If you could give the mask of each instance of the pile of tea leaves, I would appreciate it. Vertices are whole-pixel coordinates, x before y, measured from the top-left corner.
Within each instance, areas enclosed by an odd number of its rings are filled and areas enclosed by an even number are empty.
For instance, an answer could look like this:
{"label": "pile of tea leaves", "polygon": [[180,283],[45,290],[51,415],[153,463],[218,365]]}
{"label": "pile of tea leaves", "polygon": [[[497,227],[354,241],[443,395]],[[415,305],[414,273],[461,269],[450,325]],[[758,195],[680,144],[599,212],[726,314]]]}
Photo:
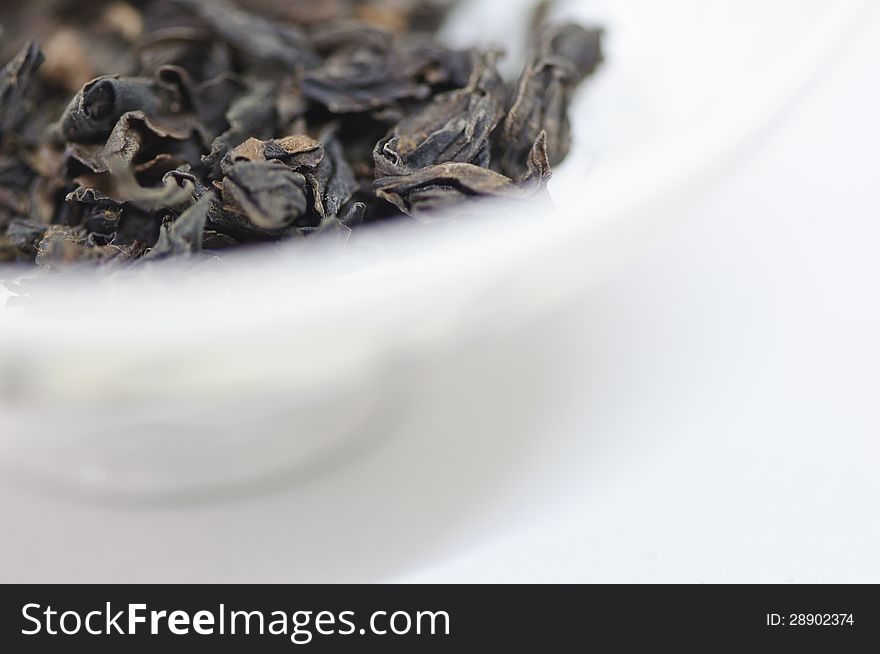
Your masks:
{"label": "pile of tea leaves", "polygon": [[7,63],[0,73],[0,262],[31,261],[45,267],[80,261],[120,264],[328,233],[344,237],[363,223],[394,219],[429,219],[475,198],[526,198],[544,192],[553,167],[568,155],[572,133],[567,111],[576,87],[602,63],[602,30],[573,24],[535,23],[529,55],[520,78],[506,82],[498,72],[499,52],[448,48],[436,37],[454,0],[130,0],[32,0],[0,7],[0,54]]}

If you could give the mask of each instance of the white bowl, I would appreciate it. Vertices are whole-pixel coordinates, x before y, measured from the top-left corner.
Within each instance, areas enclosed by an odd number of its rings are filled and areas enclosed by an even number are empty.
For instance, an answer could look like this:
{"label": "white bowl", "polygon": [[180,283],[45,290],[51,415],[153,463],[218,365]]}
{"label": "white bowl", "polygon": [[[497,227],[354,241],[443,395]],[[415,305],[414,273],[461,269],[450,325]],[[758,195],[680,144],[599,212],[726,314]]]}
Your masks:
{"label": "white bowl", "polygon": [[[272,256],[264,252],[246,253],[194,272],[162,266],[106,278],[88,272],[30,282],[14,293],[26,296],[26,309],[12,307],[0,312],[0,465],[11,482],[101,501],[172,503],[176,506],[287,489],[315,509],[297,514],[298,528],[316,535],[315,550],[339,553],[329,544],[347,528],[328,528],[330,518],[363,530],[363,514],[372,510],[386,527],[395,515],[417,525],[421,538],[430,538],[468,505],[487,500],[525,467],[553,420],[554,396],[565,381],[565,350],[577,344],[564,329],[565,304],[626,259],[753,146],[820,72],[869,3],[864,0],[677,0],[665,2],[597,0],[561,3],[559,13],[574,14],[608,26],[608,63],[580,95],[573,110],[576,148],[551,186],[559,215],[501,215],[467,224],[420,230],[364,232],[343,257],[331,246],[307,243]],[[484,0],[464,4],[450,27],[449,38],[463,42],[508,42],[514,52],[528,1]],[[404,528],[382,532],[388,543],[409,543],[415,536]]]}

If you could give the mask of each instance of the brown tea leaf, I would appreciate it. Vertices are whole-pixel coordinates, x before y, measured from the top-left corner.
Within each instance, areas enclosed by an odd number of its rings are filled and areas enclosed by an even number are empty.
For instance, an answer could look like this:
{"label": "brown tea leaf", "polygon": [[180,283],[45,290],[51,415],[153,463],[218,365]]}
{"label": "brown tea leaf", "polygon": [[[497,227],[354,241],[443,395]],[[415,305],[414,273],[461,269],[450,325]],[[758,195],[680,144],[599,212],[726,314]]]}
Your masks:
{"label": "brown tea leaf", "polygon": [[252,137],[239,146],[229,151],[223,160],[221,166],[224,173],[235,164],[248,161],[253,162],[277,161],[295,170],[310,169],[316,168],[324,158],[324,149],[321,143],[306,135],[294,135],[276,140],[263,141]]}
{"label": "brown tea leaf", "polygon": [[34,42],[28,42],[19,52],[0,72],[0,138],[4,137],[7,132],[15,128],[19,122],[24,116],[26,109],[24,105],[26,96],[32,85],[37,72],[44,60],[43,54]]}
{"label": "brown tea leaf", "polygon": [[376,194],[390,202],[409,215],[418,216],[453,206],[467,200],[481,198],[512,199],[524,199],[530,197],[543,188],[543,183],[519,184],[495,171],[468,163],[446,163],[424,168],[409,175],[380,178],[373,184]]}
{"label": "brown tea leaf", "polygon": [[[327,234],[344,245],[353,227],[412,215],[423,221],[483,213],[486,200],[517,200],[545,194],[552,167],[567,154],[572,134],[567,111],[577,85],[601,63],[601,31],[572,25],[534,26],[535,38],[526,68],[514,89],[505,84],[496,68],[497,53],[448,47],[439,30],[454,0],[32,0],[24,3],[0,3],[0,56],[10,61],[0,72],[0,261],[30,260],[53,269],[69,262],[126,263],[147,256],[153,260],[256,243]],[[32,40],[20,48],[26,37],[46,43],[47,63]],[[543,23],[549,4],[544,2],[534,15]]]}
{"label": "brown tea leaf", "polygon": [[602,30],[568,24],[545,28],[539,35],[528,64],[519,81],[515,97],[504,121],[500,136],[501,166],[505,173],[515,179],[522,179],[527,173],[528,154],[540,132],[545,130],[549,162],[555,166],[562,162],[570,150],[571,130],[568,111],[572,96],[577,86],[585,77],[594,72],[602,60]]}
{"label": "brown tea leaf", "polygon": [[222,184],[223,199],[227,207],[247,217],[249,221],[258,227],[273,230],[289,226],[306,213],[308,206],[305,191],[306,181],[303,175],[277,163],[244,161],[231,166]]}
{"label": "brown tea leaf", "polygon": [[145,254],[144,259],[156,259],[171,256],[179,256],[192,254],[201,250],[208,213],[213,198],[206,196],[197,202],[171,223],[162,226],[156,245]]}
{"label": "brown tea leaf", "polygon": [[374,155],[377,176],[407,175],[421,168],[449,162],[468,163],[486,167],[489,163],[491,151],[490,136],[503,116],[505,88],[496,67],[497,55],[491,53],[484,55],[474,53],[473,70],[469,84],[464,88],[441,95],[421,111],[401,121],[388,136],[377,144]]}

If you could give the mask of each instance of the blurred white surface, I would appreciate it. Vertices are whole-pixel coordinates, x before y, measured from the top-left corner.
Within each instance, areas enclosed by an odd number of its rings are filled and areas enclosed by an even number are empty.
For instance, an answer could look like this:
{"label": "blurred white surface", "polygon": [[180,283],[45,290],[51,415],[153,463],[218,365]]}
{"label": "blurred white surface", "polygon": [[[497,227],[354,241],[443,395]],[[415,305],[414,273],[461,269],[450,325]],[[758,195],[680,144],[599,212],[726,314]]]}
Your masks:
{"label": "blurred white surface", "polygon": [[555,582],[880,582],[880,293],[880,164],[880,90],[874,80],[880,55],[880,14],[873,12],[828,74],[745,165],[683,218],[641,262],[601,286],[581,307],[581,348],[571,353],[571,365],[581,371],[582,381],[573,391],[580,410],[546,461],[551,492],[535,485],[534,509],[481,545],[402,579],[423,582],[541,581]]}
{"label": "blurred white surface", "polygon": [[[341,463],[315,470],[294,488],[264,488],[251,494],[218,495],[208,502],[133,506],[86,502],[16,485],[4,485],[0,499],[0,524],[5,524],[0,580],[215,581],[427,580],[436,581],[880,581],[877,460],[880,449],[878,310],[878,202],[875,196],[880,104],[873,67],[880,54],[877,11],[826,78],[721,188],[692,189],[691,205],[638,263],[613,275],[527,333],[500,330],[421,355],[419,369],[401,390],[406,410],[394,418],[391,442],[367,441]],[[398,361],[392,358],[383,372],[393,381]],[[552,392],[539,384],[554,379]]]}

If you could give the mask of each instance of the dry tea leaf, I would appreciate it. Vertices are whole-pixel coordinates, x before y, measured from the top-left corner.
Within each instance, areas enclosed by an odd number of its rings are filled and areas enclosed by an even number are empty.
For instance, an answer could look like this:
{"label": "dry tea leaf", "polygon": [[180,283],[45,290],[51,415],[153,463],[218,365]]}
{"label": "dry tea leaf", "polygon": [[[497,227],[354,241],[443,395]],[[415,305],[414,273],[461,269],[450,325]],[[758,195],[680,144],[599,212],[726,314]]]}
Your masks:
{"label": "dry tea leaf", "polygon": [[462,89],[441,95],[421,111],[403,120],[393,129],[388,137],[377,144],[374,154],[377,176],[406,175],[425,167],[448,162],[471,163],[485,167],[489,164],[491,149],[489,138],[503,115],[505,88],[496,67],[497,54],[479,55],[475,53],[471,81]]}
{"label": "dry tea leaf", "polygon": [[6,133],[16,127],[26,112],[25,100],[28,92],[32,85],[37,72],[44,60],[43,54],[35,43],[29,41],[13,60],[6,65],[0,72],[0,138],[5,137]]}
{"label": "dry tea leaf", "polygon": [[[80,261],[125,266],[145,256],[150,260],[324,234],[344,245],[352,229],[373,222],[414,216],[422,220],[480,214],[487,199],[521,200],[545,194],[551,170],[569,151],[571,137],[568,110],[575,87],[601,63],[601,31],[573,25],[534,25],[535,38],[524,73],[513,87],[497,73],[497,53],[453,48],[443,43],[439,29],[456,0],[35,0],[0,9],[4,34],[0,54],[7,62],[0,72],[0,262],[28,260],[52,269]],[[46,43],[47,63],[33,41],[20,47],[27,37]]]}
{"label": "dry tea leaf", "polygon": [[276,118],[275,110],[276,88],[269,83],[261,83],[256,85],[231,105],[226,117],[229,127],[213,141],[210,153],[203,158],[204,163],[215,177],[219,176],[222,159],[231,149],[238,146],[251,137],[264,138],[271,138]]}
{"label": "dry tea leaf", "polygon": [[147,252],[144,258],[151,259],[192,254],[201,250],[208,214],[213,198],[206,196],[193,205],[179,217],[171,223],[162,226],[156,245]]}
{"label": "dry tea leaf", "polygon": [[[358,187],[353,170],[347,161],[341,144],[338,139],[335,130],[331,129],[324,133],[322,151],[326,154],[312,171],[303,171],[312,192],[313,203],[315,211],[322,219],[338,218],[343,207],[353,196]],[[357,211],[346,218],[351,222],[359,221],[364,216]]]}
{"label": "dry tea leaf", "polygon": [[293,171],[279,164],[267,162],[241,162],[232,166],[227,173],[222,185],[224,201],[226,205],[244,216],[257,227],[272,230],[279,229],[289,226],[306,213],[308,206],[305,190],[306,181],[302,174]]}
{"label": "dry tea leaf", "polygon": [[324,158],[324,149],[321,143],[306,135],[294,135],[277,140],[261,141],[255,138],[250,138],[241,145],[229,151],[222,161],[222,169],[224,173],[235,164],[248,161],[252,162],[263,161],[277,161],[295,170],[317,168]]}
{"label": "dry tea leaf", "polygon": [[304,32],[294,25],[271,21],[260,16],[239,9],[233,4],[224,0],[173,0],[186,11],[191,12],[207,24],[217,37],[230,44],[245,58],[261,64],[272,64],[291,69],[310,66],[316,63],[317,59]]}
{"label": "dry tea leaf", "polygon": [[405,213],[417,217],[456,205],[466,200],[483,198],[508,199],[525,199],[535,194],[543,187],[542,183],[519,184],[507,177],[490,169],[466,163],[447,163],[424,168],[410,175],[385,177],[376,181],[374,187],[377,194],[393,204]]}
{"label": "dry tea leaf", "polygon": [[172,127],[179,123],[178,117],[186,111],[185,96],[180,86],[169,81],[167,77],[154,79],[142,78],[102,77],[88,83],[72,100],[61,118],[60,125],[61,134],[68,141],[74,143],[89,143],[102,142],[110,136],[118,121],[128,112],[137,112],[157,127],[166,120]]}
{"label": "dry tea leaf", "polygon": [[602,60],[601,40],[602,30],[588,29],[578,25],[568,24],[544,28],[539,35],[528,64],[520,79],[513,103],[504,121],[501,136],[502,170],[515,179],[521,179],[526,172],[528,154],[539,133],[544,130],[547,134],[547,147],[550,163],[555,166],[563,161],[570,149],[571,131],[568,110],[574,90],[586,76],[594,72]]}

